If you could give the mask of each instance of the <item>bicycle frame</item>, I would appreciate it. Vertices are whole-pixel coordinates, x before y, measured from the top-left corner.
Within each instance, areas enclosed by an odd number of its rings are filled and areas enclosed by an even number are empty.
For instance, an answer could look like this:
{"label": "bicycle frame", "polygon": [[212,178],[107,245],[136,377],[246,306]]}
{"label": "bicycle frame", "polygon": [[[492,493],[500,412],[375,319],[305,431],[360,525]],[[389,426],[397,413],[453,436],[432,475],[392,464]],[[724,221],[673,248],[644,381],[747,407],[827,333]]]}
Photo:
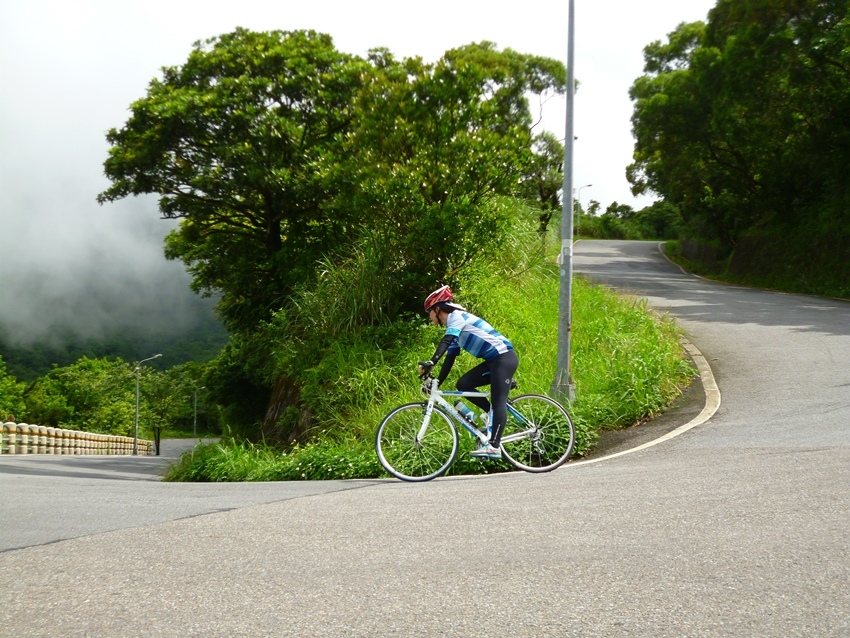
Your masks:
{"label": "bicycle frame", "polygon": [[[442,397],[475,397],[490,398],[490,392],[465,391],[443,391],[439,389],[437,383],[432,379],[429,398],[426,405],[425,416],[419,432],[417,436],[418,440],[422,440],[429,426],[435,403],[446,411],[456,423],[460,424],[471,435],[483,444],[487,444],[489,440],[489,429],[480,429],[463,417],[452,404],[447,401]],[[529,421],[508,402],[507,407],[509,415],[514,417],[518,422],[527,426]],[[527,433],[523,432],[504,437],[502,442],[509,442],[524,438]],[[492,423],[492,407],[489,414]]]}

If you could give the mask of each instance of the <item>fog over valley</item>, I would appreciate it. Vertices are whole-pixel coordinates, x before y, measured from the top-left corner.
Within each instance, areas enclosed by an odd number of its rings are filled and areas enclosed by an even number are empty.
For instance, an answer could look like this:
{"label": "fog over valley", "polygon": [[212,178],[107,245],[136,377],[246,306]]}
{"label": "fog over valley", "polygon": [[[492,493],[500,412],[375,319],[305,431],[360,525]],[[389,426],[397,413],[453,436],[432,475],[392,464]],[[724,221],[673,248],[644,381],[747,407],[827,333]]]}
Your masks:
{"label": "fog over valley", "polygon": [[[0,262],[0,335],[7,344],[22,347],[39,344],[56,347],[69,339],[96,340],[122,331],[149,338],[182,334],[213,314],[214,301],[201,298],[189,289],[190,277],[180,262],[166,260],[163,254],[163,238],[175,223],[158,218],[155,198],[130,199],[100,207],[94,200],[96,192],[91,190],[87,205],[84,199],[69,194],[50,197],[50,207],[35,207],[24,195],[16,206],[17,215],[3,215],[0,227],[4,254]],[[3,192],[7,192],[4,175],[0,180]]]}

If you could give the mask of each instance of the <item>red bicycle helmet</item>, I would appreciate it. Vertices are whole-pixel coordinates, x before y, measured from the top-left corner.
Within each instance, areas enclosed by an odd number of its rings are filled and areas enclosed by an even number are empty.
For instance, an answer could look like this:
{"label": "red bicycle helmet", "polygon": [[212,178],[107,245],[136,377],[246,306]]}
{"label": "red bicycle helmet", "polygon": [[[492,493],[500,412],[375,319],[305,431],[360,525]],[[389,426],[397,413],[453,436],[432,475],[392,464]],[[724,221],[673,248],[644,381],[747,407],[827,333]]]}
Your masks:
{"label": "red bicycle helmet", "polygon": [[435,304],[442,302],[453,301],[453,293],[448,285],[444,285],[427,296],[424,303],[425,313],[429,312]]}
{"label": "red bicycle helmet", "polygon": [[425,301],[424,305],[426,313],[430,311],[435,305],[442,302],[457,310],[465,311],[464,307],[456,303],[452,303],[454,299],[452,291],[448,285],[445,285],[428,295]]}

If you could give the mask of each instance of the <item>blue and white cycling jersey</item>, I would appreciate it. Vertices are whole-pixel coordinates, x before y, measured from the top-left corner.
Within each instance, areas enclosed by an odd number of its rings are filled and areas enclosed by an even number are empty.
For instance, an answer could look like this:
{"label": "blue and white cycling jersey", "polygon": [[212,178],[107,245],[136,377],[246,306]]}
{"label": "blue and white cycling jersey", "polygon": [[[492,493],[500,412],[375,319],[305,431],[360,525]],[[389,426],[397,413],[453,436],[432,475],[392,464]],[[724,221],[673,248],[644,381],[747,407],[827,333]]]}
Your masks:
{"label": "blue and white cycling jersey", "polygon": [[446,334],[455,337],[455,341],[448,347],[447,354],[456,356],[462,348],[474,356],[485,360],[489,360],[514,349],[509,340],[502,335],[486,321],[466,311],[455,310],[448,315],[446,326]]}

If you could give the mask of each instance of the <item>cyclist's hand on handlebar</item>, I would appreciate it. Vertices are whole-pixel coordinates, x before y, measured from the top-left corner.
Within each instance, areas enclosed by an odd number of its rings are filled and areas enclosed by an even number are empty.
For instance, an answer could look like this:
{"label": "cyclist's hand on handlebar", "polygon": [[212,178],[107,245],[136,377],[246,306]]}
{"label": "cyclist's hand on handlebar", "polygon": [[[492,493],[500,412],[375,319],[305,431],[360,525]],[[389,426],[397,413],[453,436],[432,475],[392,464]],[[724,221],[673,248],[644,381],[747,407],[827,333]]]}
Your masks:
{"label": "cyclist's hand on handlebar", "polygon": [[429,360],[422,362],[424,361],[419,362],[419,375],[421,379],[429,375],[434,366],[434,362]]}

